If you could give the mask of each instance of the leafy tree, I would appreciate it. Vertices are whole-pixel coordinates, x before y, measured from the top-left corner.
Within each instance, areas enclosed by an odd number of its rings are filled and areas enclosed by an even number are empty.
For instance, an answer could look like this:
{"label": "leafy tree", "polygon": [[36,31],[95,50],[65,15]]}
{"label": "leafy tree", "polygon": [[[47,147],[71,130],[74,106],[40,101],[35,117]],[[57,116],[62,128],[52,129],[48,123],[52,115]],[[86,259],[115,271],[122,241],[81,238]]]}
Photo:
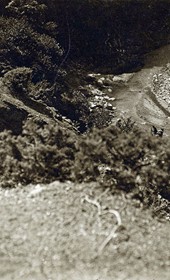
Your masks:
{"label": "leafy tree", "polygon": [[20,18],[26,17],[29,22],[39,24],[41,23],[42,25],[45,21],[45,15],[47,8],[47,7],[45,4],[41,3],[38,2],[40,1],[32,0],[11,0],[6,7],[7,11],[8,9],[9,14],[15,17]]}
{"label": "leafy tree", "polygon": [[9,69],[23,66],[32,68],[34,73],[35,79],[40,80],[46,78],[52,81],[56,74],[63,53],[62,49],[54,38],[48,35],[43,34],[39,33],[33,29],[25,19],[21,18],[21,19],[8,18],[0,17],[0,50],[1,76]]}

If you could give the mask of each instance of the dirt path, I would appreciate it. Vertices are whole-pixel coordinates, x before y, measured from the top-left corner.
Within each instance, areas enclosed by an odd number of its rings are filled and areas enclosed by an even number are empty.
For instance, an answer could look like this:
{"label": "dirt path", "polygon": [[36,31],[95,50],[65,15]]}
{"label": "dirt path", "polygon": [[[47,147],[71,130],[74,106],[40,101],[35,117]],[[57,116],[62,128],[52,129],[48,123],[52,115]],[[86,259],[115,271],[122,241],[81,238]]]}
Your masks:
{"label": "dirt path", "polygon": [[132,200],[128,197],[120,193],[114,195],[109,195],[108,190],[103,190],[93,183],[89,184],[75,185],[71,183],[61,184],[63,183],[55,182],[49,185],[28,186],[24,188],[18,188],[10,190],[0,189],[0,196],[1,213],[0,226],[0,279],[5,280],[64,280],[68,279],[75,280],[111,280],[115,279],[122,280],[168,280],[170,275],[170,243],[168,242],[170,226],[167,222],[153,219],[150,212],[142,209],[138,201]]}

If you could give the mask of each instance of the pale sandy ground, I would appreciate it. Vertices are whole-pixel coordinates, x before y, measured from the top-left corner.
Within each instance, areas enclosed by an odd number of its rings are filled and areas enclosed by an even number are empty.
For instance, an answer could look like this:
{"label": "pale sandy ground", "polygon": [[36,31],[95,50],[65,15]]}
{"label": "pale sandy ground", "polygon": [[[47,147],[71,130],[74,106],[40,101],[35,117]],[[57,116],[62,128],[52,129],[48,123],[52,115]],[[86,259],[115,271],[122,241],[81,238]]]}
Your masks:
{"label": "pale sandy ground", "polygon": [[[77,280],[81,279],[86,280],[111,280],[115,279],[120,280],[169,280],[170,272],[170,247],[169,236],[170,226],[168,222],[159,220],[152,217],[150,210],[144,210],[138,201],[133,200],[121,193],[110,195],[108,190],[103,190],[93,183],[89,184],[76,185],[71,183],[64,183],[55,182],[48,185],[26,186],[28,187],[9,190],[1,189],[0,194],[1,215],[0,224],[0,279],[5,280]],[[111,230],[113,234],[110,236]]]}

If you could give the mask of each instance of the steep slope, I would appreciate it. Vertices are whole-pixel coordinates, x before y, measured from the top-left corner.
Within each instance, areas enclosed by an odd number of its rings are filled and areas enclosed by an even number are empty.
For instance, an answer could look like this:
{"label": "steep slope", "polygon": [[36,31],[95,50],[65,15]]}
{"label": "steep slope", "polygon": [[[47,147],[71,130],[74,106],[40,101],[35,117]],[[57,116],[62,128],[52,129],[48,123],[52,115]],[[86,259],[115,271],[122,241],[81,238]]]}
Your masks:
{"label": "steep slope", "polygon": [[3,131],[4,129],[11,130],[15,134],[20,134],[22,131],[22,127],[25,121],[29,118],[34,118],[47,124],[49,123],[52,124],[58,123],[59,126],[68,128],[69,129],[73,129],[73,126],[68,122],[66,118],[62,118],[62,116],[58,115],[54,108],[50,107],[43,103],[38,101],[27,98],[23,98],[21,99],[17,98],[15,94],[9,90],[9,89],[4,83],[2,77],[0,80],[0,131]]}

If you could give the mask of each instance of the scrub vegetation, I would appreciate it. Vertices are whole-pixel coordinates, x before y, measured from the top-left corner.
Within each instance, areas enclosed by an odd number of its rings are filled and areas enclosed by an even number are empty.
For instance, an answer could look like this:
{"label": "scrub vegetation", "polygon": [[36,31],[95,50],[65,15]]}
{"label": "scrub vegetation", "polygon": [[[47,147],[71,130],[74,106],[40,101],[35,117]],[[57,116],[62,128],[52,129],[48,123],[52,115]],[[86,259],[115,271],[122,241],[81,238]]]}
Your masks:
{"label": "scrub vegetation", "polygon": [[104,72],[111,72],[115,74],[126,72],[136,71],[142,67],[144,55],[149,51],[167,43],[170,25],[169,18],[169,1],[53,1],[12,0],[14,1],[1,1],[0,32],[0,72],[1,82],[14,98],[35,109],[43,105],[46,111],[53,111],[56,118],[50,115],[48,123],[40,118],[29,114],[22,124],[21,132],[17,133],[9,130],[8,121],[3,125],[0,134],[0,165],[1,187],[16,186],[19,182],[23,185],[33,183],[50,182],[54,180],[80,182],[90,182],[97,181],[102,188],[109,187],[112,193],[119,191],[131,192],[133,197],[138,199],[146,205],[153,207],[154,214],[169,214],[170,184],[170,145],[169,140],[159,137],[152,136],[136,127],[132,120],[120,121],[117,126],[112,123],[109,112],[104,105],[91,110],[91,92],[86,87],[89,82],[87,75],[89,69],[95,71],[99,69]]}

